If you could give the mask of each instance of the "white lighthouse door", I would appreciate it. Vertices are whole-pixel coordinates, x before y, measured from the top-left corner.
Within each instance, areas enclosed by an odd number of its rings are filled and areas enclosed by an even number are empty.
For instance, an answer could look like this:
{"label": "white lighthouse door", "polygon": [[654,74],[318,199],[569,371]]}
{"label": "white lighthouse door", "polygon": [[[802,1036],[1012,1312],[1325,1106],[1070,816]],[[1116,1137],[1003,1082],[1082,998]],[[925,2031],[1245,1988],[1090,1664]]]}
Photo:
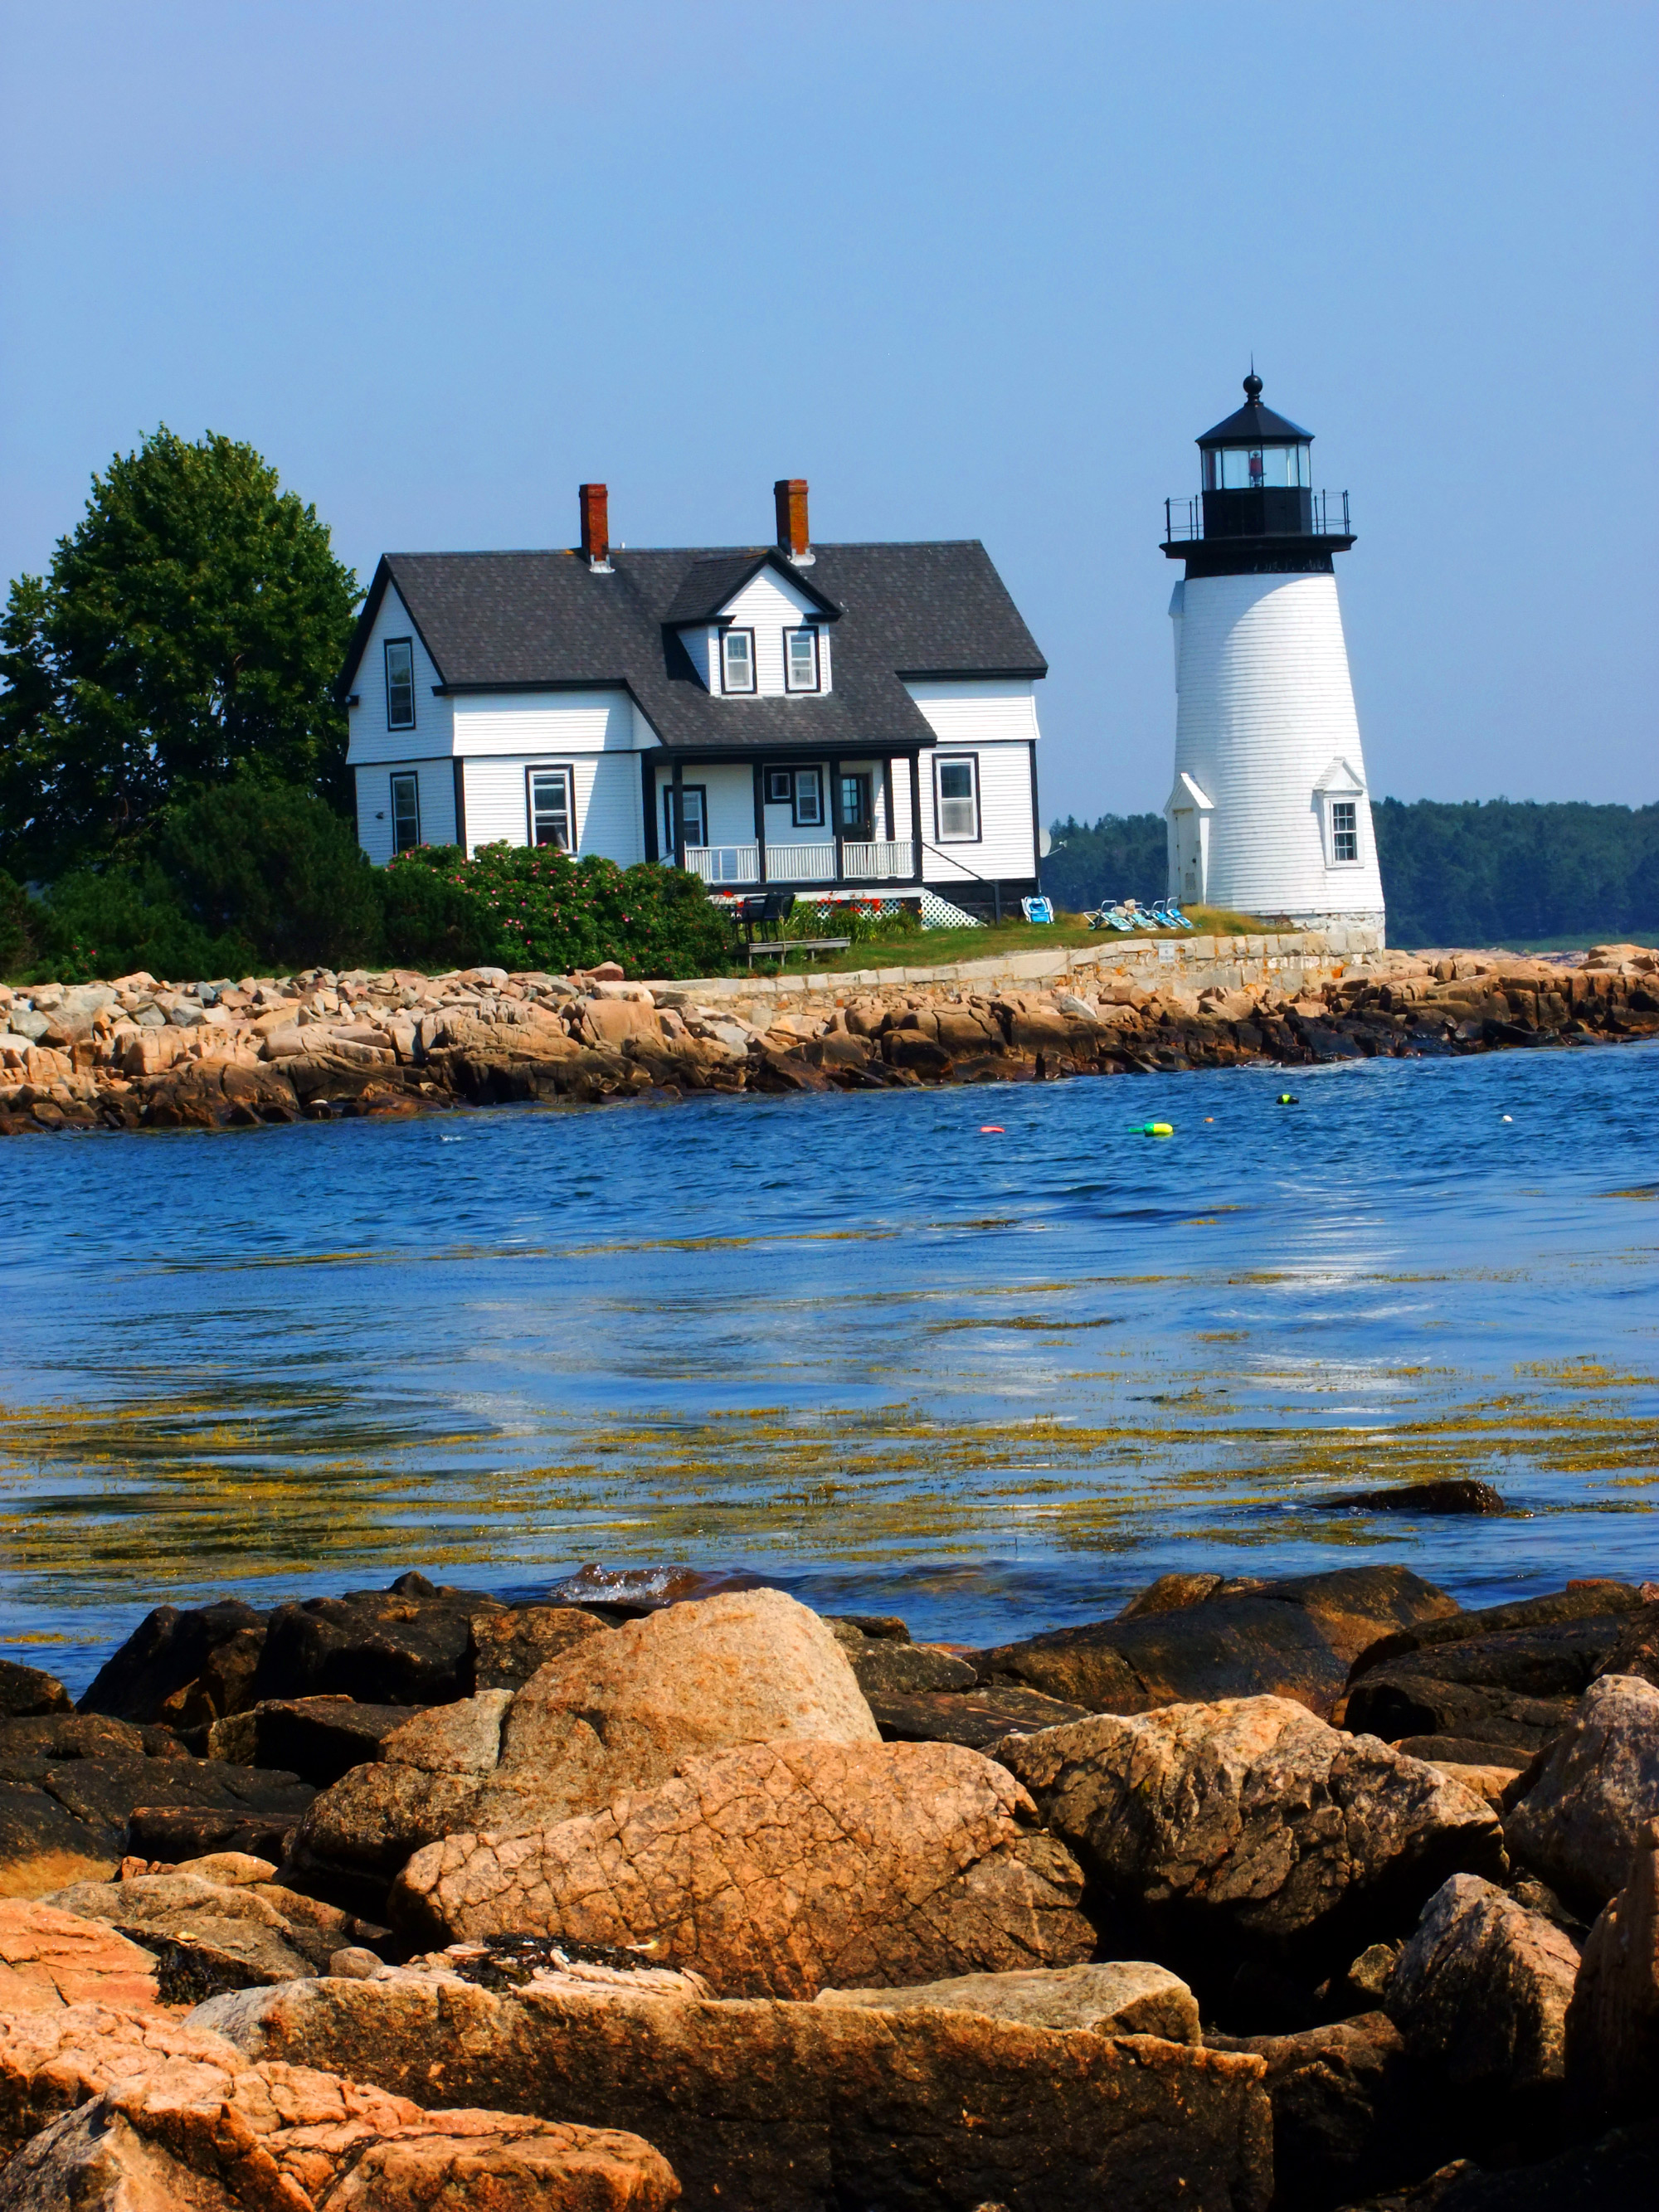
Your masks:
{"label": "white lighthouse door", "polygon": [[1200,819],[1196,809],[1176,809],[1174,815],[1177,896],[1182,901],[1194,903],[1201,902],[1203,893]]}

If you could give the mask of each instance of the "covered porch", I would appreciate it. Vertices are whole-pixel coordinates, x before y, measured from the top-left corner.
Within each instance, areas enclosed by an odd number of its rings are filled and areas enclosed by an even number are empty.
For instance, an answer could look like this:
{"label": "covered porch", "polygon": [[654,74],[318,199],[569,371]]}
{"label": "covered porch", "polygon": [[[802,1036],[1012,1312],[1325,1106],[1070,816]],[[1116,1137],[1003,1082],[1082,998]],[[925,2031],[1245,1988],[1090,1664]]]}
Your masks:
{"label": "covered porch", "polygon": [[734,890],[777,885],[805,890],[920,884],[922,854],[915,831],[922,818],[919,758],[915,751],[905,755],[807,754],[647,756],[647,812],[656,849],[650,856],[672,861],[716,889]]}

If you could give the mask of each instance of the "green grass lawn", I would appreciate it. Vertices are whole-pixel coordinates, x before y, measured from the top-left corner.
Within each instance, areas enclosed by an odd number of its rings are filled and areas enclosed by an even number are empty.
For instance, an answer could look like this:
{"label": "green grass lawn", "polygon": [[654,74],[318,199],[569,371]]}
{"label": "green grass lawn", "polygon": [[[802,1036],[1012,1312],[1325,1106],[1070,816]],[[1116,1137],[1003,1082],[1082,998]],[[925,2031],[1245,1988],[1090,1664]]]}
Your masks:
{"label": "green grass lawn", "polygon": [[[810,957],[793,952],[785,959],[787,970],[833,973],[902,967],[915,969],[948,965],[1010,954],[1133,941],[1114,931],[1092,931],[1079,915],[1058,913],[1054,926],[1034,925],[1019,920],[978,927],[895,932],[891,936],[857,942],[843,952]],[[1269,926],[1257,918],[1197,907],[1189,912],[1195,927],[1190,931],[1147,929],[1134,935],[1184,938],[1200,935],[1260,933]],[[812,933],[836,934],[833,922],[815,923]],[[774,972],[775,961],[756,962],[757,972]]]}

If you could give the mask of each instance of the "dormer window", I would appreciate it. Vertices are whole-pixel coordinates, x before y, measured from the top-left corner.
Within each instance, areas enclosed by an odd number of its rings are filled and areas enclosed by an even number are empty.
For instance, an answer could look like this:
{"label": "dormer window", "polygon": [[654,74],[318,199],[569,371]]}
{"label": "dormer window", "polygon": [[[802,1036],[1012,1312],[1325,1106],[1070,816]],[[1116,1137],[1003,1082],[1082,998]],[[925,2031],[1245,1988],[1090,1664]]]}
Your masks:
{"label": "dormer window", "polygon": [[411,639],[387,640],[385,644],[386,723],[389,729],[414,728],[416,721],[414,665]]}
{"label": "dormer window", "polygon": [[786,677],[787,690],[795,693],[816,692],[820,687],[818,653],[818,633],[816,626],[808,625],[791,629],[786,632]]}
{"label": "dormer window", "polygon": [[723,690],[728,694],[753,694],[756,690],[756,679],[753,630],[749,629],[728,628],[721,632],[721,664]]}

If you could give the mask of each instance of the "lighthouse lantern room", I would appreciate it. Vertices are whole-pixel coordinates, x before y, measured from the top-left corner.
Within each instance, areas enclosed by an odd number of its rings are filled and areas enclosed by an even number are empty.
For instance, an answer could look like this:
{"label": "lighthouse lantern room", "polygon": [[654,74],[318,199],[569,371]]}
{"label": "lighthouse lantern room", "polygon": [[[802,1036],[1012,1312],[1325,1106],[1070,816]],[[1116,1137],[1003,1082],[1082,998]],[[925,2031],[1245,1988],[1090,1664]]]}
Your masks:
{"label": "lighthouse lantern room", "polygon": [[1165,809],[1171,896],[1313,927],[1336,921],[1383,926],[1383,907],[1360,738],[1335,584],[1334,556],[1352,546],[1347,496],[1313,490],[1310,432],[1261,404],[1261,380],[1253,372],[1245,380],[1246,404],[1199,438],[1202,487],[1197,498],[1166,501],[1165,556],[1185,565],[1171,599],[1177,707],[1174,787]]}

